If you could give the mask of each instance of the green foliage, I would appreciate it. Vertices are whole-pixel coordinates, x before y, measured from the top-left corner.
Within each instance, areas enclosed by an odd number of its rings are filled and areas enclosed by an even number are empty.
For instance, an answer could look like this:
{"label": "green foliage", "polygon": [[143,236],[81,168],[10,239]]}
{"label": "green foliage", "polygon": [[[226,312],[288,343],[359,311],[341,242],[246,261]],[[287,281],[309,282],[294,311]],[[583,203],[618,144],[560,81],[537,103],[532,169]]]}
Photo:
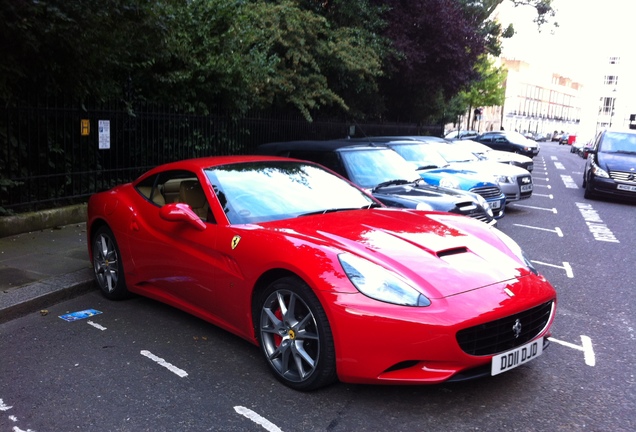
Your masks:
{"label": "green foliage", "polygon": [[482,56],[475,65],[475,69],[479,77],[467,90],[459,93],[460,100],[463,100],[468,107],[490,106],[503,105],[505,98],[505,81],[508,73],[504,67],[496,67],[492,59],[487,56]]}

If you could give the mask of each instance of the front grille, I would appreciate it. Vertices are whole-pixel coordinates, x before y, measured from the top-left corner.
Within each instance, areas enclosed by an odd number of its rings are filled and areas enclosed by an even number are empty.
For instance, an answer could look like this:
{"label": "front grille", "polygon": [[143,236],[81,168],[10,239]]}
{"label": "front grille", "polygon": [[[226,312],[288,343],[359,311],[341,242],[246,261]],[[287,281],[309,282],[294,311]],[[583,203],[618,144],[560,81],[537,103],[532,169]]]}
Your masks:
{"label": "front grille", "polygon": [[[457,335],[457,340],[462,350],[468,354],[478,356],[497,354],[520,346],[532,340],[544,330],[550,320],[554,303],[551,301],[520,313],[497,320],[459,331]],[[517,338],[513,329],[517,324],[517,319],[522,328]]]}
{"label": "front grille", "polygon": [[494,186],[490,187],[486,187],[474,188],[469,191],[480,195],[486,199],[488,198],[492,198],[499,197],[501,194],[501,189],[497,186]]}
{"label": "front grille", "polygon": [[636,173],[634,172],[612,171],[611,170],[609,174],[612,179],[623,182],[629,183],[636,184]]}

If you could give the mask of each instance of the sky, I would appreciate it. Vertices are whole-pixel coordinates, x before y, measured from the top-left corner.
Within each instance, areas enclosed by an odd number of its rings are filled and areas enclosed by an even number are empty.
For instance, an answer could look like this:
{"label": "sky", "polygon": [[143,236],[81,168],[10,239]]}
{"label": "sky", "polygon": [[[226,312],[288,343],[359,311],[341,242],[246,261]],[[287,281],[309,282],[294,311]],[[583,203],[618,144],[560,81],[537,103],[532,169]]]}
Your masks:
{"label": "sky", "polygon": [[498,10],[500,22],[505,25],[512,22],[517,32],[514,37],[504,42],[503,56],[525,61],[537,65],[541,64],[550,66],[552,71],[581,82],[588,80],[595,70],[595,63],[617,51],[620,57],[620,51],[636,41],[636,0],[553,0],[553,8],[557,11],[554,20],[560,25],[556,27],[550,24],[544,25],[540,31],[532,20],[536,15],[536,11],[528,7],[513,7],[510,1],[502,4]]}

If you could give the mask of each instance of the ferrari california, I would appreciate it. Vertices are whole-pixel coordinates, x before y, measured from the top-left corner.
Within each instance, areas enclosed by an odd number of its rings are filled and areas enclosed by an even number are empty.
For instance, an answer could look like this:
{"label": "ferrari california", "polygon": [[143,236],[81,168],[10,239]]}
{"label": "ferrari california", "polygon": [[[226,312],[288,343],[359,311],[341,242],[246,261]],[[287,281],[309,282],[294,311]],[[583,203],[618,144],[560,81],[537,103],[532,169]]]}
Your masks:
{"label": "ferrari california", "polygon": [[500,374],[539,357],[547,345],[556,306],[556,291],[534,268],[516,243],[499,230],[469,217],[442,212],[388,208],[350,182],[319,165],[294,159],[265,156],[229,156],[185,160],[156,167],[132,182],[95,194],[89,199],[87,228],[90,256],[98,286],[108,299],[123,299],[135,293],[172,305],[237,335],[260,347],[264,360],[276,378],[293,389],[309,391],[335,382],[401,384],[428,384]]}

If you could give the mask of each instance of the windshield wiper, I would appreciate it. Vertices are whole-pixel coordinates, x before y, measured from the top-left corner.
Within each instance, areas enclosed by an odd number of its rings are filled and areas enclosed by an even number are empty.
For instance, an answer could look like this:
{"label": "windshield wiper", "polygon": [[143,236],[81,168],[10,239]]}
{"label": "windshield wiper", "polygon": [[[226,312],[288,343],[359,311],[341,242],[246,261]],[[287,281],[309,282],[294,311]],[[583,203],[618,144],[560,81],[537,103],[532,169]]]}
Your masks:
{"label": "windshield wiper", "polygon": [[401,185],[410,183],[412,182],[402,179],[393,179],[395,180],[391,180],[383,182],[375,186],[372,190],[372,192],[375,192],[381,188],[396,185]]}
{"label": "windshield wiper", "polygon": [[373,202],[369,204],[361,207],[351,208],[331,208],[304,213],[298,215],[298,217],[315,215],[331,213],[343,211],[364,210],[374,208],[382,207],[383,205]]}
{"label": "windshield wiper", "polygon": [[[321,214],[334,213],[332,212],[346,211],[357,210],[362,209],[360,208],[329,208],[327,209],[319,210],[300,214],[299,217],[302,216],[308,216]],[[367,208],[367,206],[363,206],[362,208]]]}

